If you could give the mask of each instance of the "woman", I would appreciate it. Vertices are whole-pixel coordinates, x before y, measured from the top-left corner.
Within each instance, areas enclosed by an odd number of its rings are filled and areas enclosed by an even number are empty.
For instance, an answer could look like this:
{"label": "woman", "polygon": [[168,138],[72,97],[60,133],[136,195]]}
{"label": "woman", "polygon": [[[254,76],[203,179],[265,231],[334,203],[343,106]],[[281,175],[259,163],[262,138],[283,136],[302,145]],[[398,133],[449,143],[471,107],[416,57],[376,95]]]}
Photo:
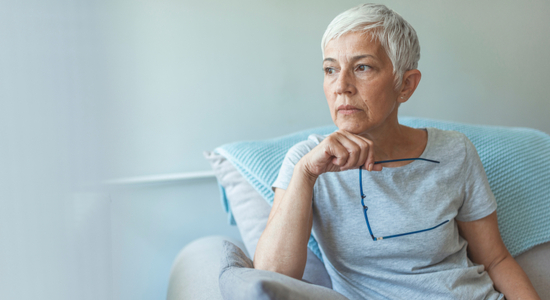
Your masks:
{"label": "woman", "polygon": [[397,118],[399,105],[409,99],[420,82],[421,74],[417,67],[420,49],[415,31],[401,16],[382,5],[366,4],[351,9],[337,16],[328,27],[322,39],[324,79],[324,90],[332,117],[339,130],[327,136],[312,136],[289,150],[275,184],[275,198],[267,226],[258,243],[254,259],[255,268],[274,271],[300,279],[305,268],[308,238],[312,232],[319,243],[334,289],[351,299],[504,299],[539,299],[527,276],[511,256],[503,243],[498,230],[495,201],[478,155],[472,143],[461,133],[430,128],[418,129],[400,125]]}

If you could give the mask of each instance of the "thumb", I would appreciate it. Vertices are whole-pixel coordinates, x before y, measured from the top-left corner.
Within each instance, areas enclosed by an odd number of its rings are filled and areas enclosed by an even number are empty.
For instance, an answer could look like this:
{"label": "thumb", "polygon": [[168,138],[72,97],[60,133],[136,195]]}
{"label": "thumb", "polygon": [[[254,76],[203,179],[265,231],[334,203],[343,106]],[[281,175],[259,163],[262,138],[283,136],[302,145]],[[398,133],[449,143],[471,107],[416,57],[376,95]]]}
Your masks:
{"label": "thumb", "polygon": [[373,167],[372,171],[381,171],[383,168],[382,164],[374,164]]}

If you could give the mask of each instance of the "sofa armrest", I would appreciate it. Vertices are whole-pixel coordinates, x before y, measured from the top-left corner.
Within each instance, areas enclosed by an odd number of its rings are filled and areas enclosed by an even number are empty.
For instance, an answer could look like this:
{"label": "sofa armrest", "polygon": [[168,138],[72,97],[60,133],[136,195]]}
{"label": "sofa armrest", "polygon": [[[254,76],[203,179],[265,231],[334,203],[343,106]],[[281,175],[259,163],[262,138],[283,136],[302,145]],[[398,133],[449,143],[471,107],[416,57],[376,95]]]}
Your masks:
{"label": "sofa armrest", "polygon": [[548,242],[537,246],[515,257],[516,260],[526,273],[535,288],[541,299],[550,299],[550,242]]}
{"label": "sofa armrest", "polygon": [[220,236],[208,236],[194,241],[183,248],[178,255],[172,267],[169,282],[167,296],[167,300],[222,300],[222,296],[219,289],[218,279],[220,271],[220,262],[223,251],[223,241],[230,241],[245,250],[243,243],[230,238]]}

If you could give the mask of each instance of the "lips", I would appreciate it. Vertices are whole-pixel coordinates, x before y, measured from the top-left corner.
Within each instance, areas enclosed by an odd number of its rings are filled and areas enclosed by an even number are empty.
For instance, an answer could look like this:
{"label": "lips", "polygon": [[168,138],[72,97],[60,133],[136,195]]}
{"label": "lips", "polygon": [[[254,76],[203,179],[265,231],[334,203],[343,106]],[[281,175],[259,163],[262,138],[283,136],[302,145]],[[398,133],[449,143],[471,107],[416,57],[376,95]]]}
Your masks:
{"label": "lips", "polygon": [[338,107],[338,113],[348,115],[356,113],[362,111],[362,110],[354,106],[350,105],[342,105]]}

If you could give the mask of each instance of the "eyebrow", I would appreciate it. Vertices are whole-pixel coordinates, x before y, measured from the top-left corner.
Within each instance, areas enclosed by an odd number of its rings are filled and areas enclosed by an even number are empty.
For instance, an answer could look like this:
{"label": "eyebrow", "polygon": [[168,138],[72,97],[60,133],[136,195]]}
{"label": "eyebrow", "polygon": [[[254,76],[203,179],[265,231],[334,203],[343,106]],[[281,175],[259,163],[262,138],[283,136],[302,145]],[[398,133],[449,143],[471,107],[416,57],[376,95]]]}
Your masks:
{"label": "eyebrow", "polygon": [[[365,58],[370,57],[374,59],[376,59],[376,57],[372,55],[368,54],[364,54],[366,55],[360,55],[352,57],[351,61],[356,61]],[[332,62],[336,62],[336,59],[328,57],[330,58],[324,58],[323,62],[328,61]]]}

